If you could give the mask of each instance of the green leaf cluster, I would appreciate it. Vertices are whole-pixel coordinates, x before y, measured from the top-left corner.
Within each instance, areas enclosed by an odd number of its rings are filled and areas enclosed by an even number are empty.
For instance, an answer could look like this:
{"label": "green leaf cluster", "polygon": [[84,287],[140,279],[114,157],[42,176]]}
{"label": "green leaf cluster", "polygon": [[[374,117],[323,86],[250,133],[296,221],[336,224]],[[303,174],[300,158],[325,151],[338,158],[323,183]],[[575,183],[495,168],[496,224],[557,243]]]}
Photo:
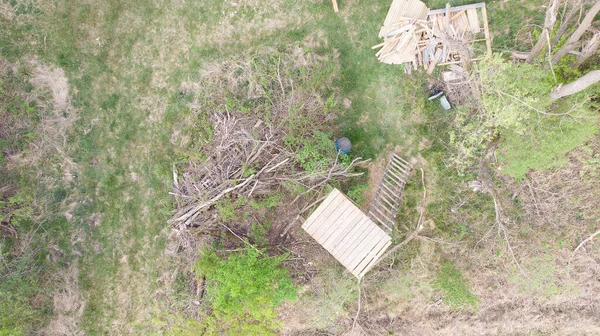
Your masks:
{"label": "green leaf cluster", "polygon": [[296,290],[292,283],[287,270],[281,267],[281,263],[287,256],[269,257],[252,248],[247,248],[246,253],[230,255],[227,259],[223,260],[213,250],[205,250],[203,255],[194,266],[194,272],[199,277],[206,276],[207,292],[206,296],[210,303],[210,314],[205,315],[203,324],[208,334],[239,335],[274,335],[281,328],[276,309],[284,300],[295,300],[297,296]]}

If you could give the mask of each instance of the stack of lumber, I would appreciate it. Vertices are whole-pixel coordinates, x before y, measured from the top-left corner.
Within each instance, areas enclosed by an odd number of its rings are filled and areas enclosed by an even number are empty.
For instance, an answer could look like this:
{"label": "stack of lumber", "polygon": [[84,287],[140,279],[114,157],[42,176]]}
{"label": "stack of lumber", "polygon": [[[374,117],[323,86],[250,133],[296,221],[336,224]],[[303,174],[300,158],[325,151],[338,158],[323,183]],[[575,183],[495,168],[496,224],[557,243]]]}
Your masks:
{"label": "stack of lumber", "polygon": [[[491,53],[491,43],[489,37],[485,7],[485,3],[481,3],[451,8],[449,3],[445,9],[429,10],[424,3],[418,0],[394,0],[378,36],[384,39],[383,43],[377,45],[372,48],[379,49],[376,54],[380,62],[391,64],[404,64],[408,73],[415,69],[422,67],[431,74],[436,65],[458,63],[461,59],[461,52],[464,53],[472,43],[485,41],[488,53]],[[478,38],[479,33],[484,33],[485,38]]]}

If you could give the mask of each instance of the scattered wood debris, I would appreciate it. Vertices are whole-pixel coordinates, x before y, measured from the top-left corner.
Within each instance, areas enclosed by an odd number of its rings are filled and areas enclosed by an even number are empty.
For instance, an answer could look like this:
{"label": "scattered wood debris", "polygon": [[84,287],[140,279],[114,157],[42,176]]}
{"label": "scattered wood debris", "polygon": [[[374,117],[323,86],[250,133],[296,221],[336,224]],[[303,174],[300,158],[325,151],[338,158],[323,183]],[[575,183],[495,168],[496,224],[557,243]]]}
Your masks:
{"label": "scattered wood debris", "polygon": [[[385,39],[382,43],[372,47],[379,50],[376,54],[380,62],[390,64],[404,64],[408,74],[422,66],[430,75],[437,65],[457,64],[467,61],[480,59],[484,52],[491,55],[491,44],[485,3],[481,3],[452,7],[448,3],[445,9],[429,10],[424,3],[418,0],[394,0],[389,10],[378,37]],[[486,47],[484,51],[477,48],[479,42],[485,42]]]}

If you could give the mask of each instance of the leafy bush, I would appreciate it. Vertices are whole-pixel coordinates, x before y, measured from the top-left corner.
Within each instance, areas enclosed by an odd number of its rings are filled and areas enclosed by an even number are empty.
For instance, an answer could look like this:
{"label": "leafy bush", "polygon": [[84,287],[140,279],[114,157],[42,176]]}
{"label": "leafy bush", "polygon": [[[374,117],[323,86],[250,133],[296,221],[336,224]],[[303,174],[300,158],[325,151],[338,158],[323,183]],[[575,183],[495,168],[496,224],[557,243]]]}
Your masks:
{"label": "leafy bush", "polygon": [[369,184],[368,183],[364,184],[358,184],[351,187],[348,191],[348,197],[355,201],[358,205],[364,206],[363,201],[364,203],[364,192],[369,190],[373,187]]}
{"label": "leafy bush", "polygon": [[297,294],[287,271],[279,266],[286,256],[272,257],[262,256],[261,253],[251,248],[247,248],[246,254],[233,254],[223,261],[214,251],[206,250],[194,267],[194,272],[198,277],[205,276],[207,287],[207,299],[210,304],[211,312],[205,315],[202,323],[207,334],[246,335],[274,335],[281,327],[275,310],[283,300],[295,300]]}
{"label": "leafy bush", "polygon": [[479,301],[478,297],[473,294],[469,289],[467,284],[463,278],[461,272],[449,261],[442,262],[442,269],[434,282],[434,287],[441,291],[443,295],[444,302],[454,309],[477,308]]}

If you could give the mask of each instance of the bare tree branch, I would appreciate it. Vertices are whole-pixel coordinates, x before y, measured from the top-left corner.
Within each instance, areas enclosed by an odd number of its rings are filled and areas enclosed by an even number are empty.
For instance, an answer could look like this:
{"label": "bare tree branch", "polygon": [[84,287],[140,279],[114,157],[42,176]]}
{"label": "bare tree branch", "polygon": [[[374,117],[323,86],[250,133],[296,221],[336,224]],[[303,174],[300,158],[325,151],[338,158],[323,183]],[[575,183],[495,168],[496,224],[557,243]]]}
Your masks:
{"label": "bare tree branch", "polygon": [[578,42],[583,35],[591,26],[594,19],[596,15],[600,10],[600,0],[599,0],[594,3],[593,7],[589,10],[581,23],[574,32],[560,49],[553,55],[552,61],[555,63],[559,62],[569,51],[571,51],[575,43]]}

